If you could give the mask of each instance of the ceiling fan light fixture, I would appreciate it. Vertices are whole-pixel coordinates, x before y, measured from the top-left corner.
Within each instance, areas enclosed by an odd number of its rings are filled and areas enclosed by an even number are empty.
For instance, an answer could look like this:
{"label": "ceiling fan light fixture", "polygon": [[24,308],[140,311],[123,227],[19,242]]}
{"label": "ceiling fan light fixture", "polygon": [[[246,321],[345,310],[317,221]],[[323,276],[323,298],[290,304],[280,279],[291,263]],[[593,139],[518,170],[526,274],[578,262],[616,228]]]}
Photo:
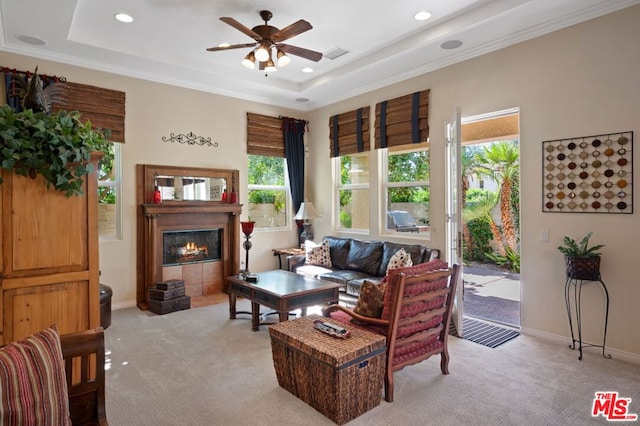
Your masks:
{"label": "ceiling fan light fixture", "polygon": [[254,69],[255,65],[255,55],[254,51],[251,51],[242,61],[242,65],[250,69]]}
{"label": "ceiling fan light fixture", "polygon": [[260,45],[255,52],[255,59],[259,61],[259,62],[263,62],[267,61],[270,57],[270,47],[268,42],[267,41],[263,41]]}
{"label": "ceiling fan light fixture", "polygon": [[283,51],[279,49],[277,51],[277,64],[279,67],[283,67],[289,64],[291,61],[290,57]]}
{"label": "ceiling fan light fixture", "polygon": [[273,72],[277,71],[277,69],[272,59],[269,56],[269,58],[265,63],[264,71],[267,72]]}

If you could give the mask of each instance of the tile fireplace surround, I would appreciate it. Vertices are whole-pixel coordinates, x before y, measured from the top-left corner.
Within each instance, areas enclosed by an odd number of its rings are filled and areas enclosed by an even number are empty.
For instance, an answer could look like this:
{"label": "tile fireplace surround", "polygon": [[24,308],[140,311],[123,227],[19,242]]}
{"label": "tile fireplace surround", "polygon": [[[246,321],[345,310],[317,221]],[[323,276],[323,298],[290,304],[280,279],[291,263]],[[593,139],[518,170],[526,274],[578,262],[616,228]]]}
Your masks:
{"label": "tile fireplace surround", "polygon": [[[239,270],[240,250],[240,222],[241,204],[218,200],[170,200],[157,204],[151,203],[157,175],[212,177],[225,180],[230,188],[238,182],[238,170],[225,170],[182,168],[160,166],[138,165],[138,190],[137,249],[137,306],[142,309],[148,309],[148,289],[160,281],[171,279],[181,279],[185,281],[185,293],[191,297],[224,292],[224,277],[235,273]],[[178,264],[164,264],[164,232],[213,230],[219,231],[219,259]]]}

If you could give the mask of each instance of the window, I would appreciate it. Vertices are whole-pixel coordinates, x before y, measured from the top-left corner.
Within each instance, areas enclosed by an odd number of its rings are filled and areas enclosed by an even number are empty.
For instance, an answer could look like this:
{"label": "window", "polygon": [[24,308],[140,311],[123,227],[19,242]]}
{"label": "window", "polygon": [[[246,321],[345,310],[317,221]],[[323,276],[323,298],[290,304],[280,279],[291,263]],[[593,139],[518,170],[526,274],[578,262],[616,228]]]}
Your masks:
{"label": "window", "polygon": [[99,164],[98,177],[98,226],[100,239],[116,239],[121,238],[121,228],[120,224],[121,220],[120,210],[121,184],[121,143],[111,143],[109,152],[104,155]]}
{"label": "window", "polygon": [[334,160],[336,167],[336,175],[341,179],[334,179],[337,185],[336,192],[338,209],[336,209],[337,217],[334,219],[338,229],[361,230],[369,231],[369,210],[370,206],[369,183],[369,154],[362,154],[360,155],[351,155],[336,157]]}
{"label": "window", "polygon": [[288,188],[286,181],[286,164],[284,158],[258,155],[248,155],[248,219],[256,222],[256,228],[283,228],[288,227],[290,222],[289,215],[290,210]]}
{"label": "window", "polygon": [[429,156],[428,143],[412,145],[407,145],[386,149],[387,154],[384,158],[384,191],[386,198],[386,208],[384,214],[387,232],[419,233],[428,231],[430,191],[429,184]]}

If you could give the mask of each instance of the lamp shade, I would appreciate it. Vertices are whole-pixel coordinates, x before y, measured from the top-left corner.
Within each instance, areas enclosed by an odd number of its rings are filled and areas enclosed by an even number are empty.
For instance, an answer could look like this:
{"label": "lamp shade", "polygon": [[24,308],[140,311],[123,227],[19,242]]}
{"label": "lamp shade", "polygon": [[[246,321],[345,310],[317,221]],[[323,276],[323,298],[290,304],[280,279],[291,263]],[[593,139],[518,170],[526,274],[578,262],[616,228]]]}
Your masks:
{"label": "lamp shade", "polygon": [[244,234],[248,236],[251,235],[254,229],[255,222],[253,221],[242,221],[244,222],[239,222],[241,223],[242,231]]}
{"label": "lamp shade", "polygon": [[264,43],[263,41],[255,52],[255,59],[259,61],[259,62],[263,62],[267,61],[270,57],[270,47],[269,43],[265,41]]}
{"label": "lamp shade", "polygon": [[277,71],[277,69],[272,59],[270,57],[264,64],[264,71],[267,72],[273,72]]}
{"label": "lamp shade", "polygon": [[303,220],[314,219],[319,217],[314,207],[312,202],[306,201],[301,203],[300,207],[294,218],[294,219],[299,220]]}
{"label": "lamp shade", "polygon": [[252,51],[243,59],[242,64],[246,67],[252,69],[254,68],[255,62],[255,55],[254,51]]}
{"label": "lamp shade", "polygon": [[291,59],[282,50],[278,49],[277,52],[277,65],[281,67],[283,67],[287,65],[291,62]]}

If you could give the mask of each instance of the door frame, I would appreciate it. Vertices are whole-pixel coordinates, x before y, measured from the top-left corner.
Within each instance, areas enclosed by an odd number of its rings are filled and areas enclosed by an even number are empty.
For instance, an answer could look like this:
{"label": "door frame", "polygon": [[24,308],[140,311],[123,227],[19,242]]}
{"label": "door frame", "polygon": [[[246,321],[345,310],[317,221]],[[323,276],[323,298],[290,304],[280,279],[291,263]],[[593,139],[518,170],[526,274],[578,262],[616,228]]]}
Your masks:
{"label": "door frame", "polygon": [[458,264],[460,268],[458,276],[456,292],[453,309],[452,317],[458,336],[462,337],[464,332],[463,325],[464,302],[463,293],[464,288],[463,281],[461,206],[460,176],[461,172],[461,107],[456,107],[450,121],[445,124],[446,156],[446,175],[446,209],[445,213],[446,219],[446,257],[449,264]]}

